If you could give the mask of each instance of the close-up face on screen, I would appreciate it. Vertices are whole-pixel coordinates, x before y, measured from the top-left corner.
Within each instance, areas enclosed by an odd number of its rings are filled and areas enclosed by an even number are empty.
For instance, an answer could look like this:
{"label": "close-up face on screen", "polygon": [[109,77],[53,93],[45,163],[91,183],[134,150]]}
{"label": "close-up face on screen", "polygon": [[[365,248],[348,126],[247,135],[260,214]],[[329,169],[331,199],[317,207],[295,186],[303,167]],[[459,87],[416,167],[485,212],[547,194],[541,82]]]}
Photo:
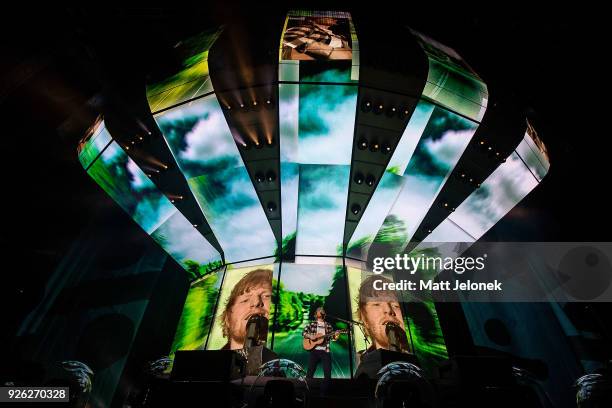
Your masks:
{"label": "close-up face on screen", "polygon": [[250,318],[255,315],[260,315],[269,320],[272,314],[273,276],[274,265],[265,265],[256,267],[238,268],[228,268],[225,275],[207,346],[208,350],[228,349],[233,350],[243,348],[247,334],[247,324]]}
{"label": "close-up face on screen", "polygon": [[[3,282],[2,296],[10,305],[0,337],[5,356],[0,369],[0,405],[55,403],[77,408],[254,407],[454,408],[465,407],[579,408],[612,406],[612,250],[606,193],[609,151],[596,98],[586,94],[597,87],[587,56],[601,56],[599,10],[507,6],[503,12],[465,5],[349,3],[333,1],[317,5],[292,1],[283,5],[229,1],[193,5],[96,8],[86,5],[7,10],[0,55],[0,110],[5,113],[5,168],[5,200],[10,205],[3,240],[4,254],[20,261]],[[28,166],[23,166],[23,143],[28,143]]]}

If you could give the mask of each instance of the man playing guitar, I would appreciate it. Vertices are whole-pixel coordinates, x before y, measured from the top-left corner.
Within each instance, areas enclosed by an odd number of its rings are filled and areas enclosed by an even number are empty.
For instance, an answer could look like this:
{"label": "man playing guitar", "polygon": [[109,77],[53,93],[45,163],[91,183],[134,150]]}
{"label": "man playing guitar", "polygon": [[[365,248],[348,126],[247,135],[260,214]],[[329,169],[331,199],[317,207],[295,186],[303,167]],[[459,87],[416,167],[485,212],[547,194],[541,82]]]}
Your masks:
{"label": "man playing guitar", "polygon": [[307,378],[313,378],[315,371],[320,360],[322,362],[325,381],[331,379],[331,370],[330,341],[338,338],[340,332],[334,330],[330,323],[325,321],[325,310],[321,307],[316,308],[316,320],[309,323],[304,329],[302,335],[304,338],[304,348],[311,351],[308,365]]}

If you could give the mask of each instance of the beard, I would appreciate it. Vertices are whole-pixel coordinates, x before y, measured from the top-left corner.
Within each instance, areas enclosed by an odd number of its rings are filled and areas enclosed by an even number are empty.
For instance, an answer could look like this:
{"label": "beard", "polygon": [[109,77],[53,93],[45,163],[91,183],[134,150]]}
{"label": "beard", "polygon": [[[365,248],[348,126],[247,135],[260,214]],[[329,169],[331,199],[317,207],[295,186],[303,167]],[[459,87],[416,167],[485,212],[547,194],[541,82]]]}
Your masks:
{"label": "beard", "polygon": [[387,318],[383,320],[378,322],[367,322],[366,326],[368,330],[368,333],[372,339],[374,344],[378,348],[383,348],[387,349],[390,347],[389,340],[385,330],[387,323],[392,323],[403,329],[403,324],[399,319],[395,318]]}
{"label": "beard", "polygon": [[228,334],[230,339],[237,343],[244,344],[246,339],[246,335],[247,325],[250,318],[255,315],[260,315],[268,319],[268,313],[263,309],[253,311],[244,317],[240,316],[232,317],[231,322],[230,329]]}

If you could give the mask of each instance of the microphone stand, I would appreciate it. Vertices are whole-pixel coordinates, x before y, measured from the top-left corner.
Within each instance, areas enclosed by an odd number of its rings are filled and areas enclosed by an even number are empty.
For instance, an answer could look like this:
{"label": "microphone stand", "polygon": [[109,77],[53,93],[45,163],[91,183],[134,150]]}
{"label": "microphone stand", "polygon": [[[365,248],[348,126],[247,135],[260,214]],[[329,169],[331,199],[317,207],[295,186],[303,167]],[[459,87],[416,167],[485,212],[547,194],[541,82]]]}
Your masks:
{"label": "microphone stand", "polygon": [[329,318],[346,323],[352,326],[358,326],[360,330],[363,335],[365,341],[366,349],[369,348],[369,344],[370,342],[365,332],[365,325],[361,322],[355,321],[355,320],[339,318],[339,317],[331,315],[327,315]]}

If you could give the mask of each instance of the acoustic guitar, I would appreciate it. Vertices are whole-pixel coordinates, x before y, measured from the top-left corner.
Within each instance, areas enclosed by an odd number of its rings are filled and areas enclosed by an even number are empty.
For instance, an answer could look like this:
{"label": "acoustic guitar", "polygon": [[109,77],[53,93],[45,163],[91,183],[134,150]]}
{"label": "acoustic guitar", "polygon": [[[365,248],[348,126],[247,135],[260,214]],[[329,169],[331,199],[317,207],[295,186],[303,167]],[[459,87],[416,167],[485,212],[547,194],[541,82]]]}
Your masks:
{"label": "acoustic guitar", "polygon": [[343,330],[337,330],[331,333],[324,335],[314,335],[317,336],[313,339],[311,339],[304,337],[303,342],[303,346],[304,350],[309,351],[313,349],[318,345],[322,344],[322,343],[330,338],[334,337],[337,335],[349,332],[345,329]]}

